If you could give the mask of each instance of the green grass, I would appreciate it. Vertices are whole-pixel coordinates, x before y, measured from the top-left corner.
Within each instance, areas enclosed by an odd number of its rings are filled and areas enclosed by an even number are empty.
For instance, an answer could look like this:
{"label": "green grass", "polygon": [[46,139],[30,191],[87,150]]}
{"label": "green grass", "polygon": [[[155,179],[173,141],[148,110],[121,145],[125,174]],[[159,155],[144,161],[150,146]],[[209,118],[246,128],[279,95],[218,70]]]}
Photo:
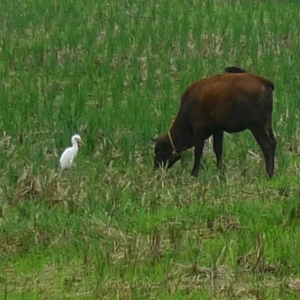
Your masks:
{"label": "green grass", "polygon": [[[299,146],[300,135],[297,124],[299,119],[300,5],[297,1],[160,1],[156,0],[146,1],[64,1],[2,0],[0,6],[0,81],[1,97],[0,120],[0,299],[263,299],[299,299],[300,285],[300,225]],[[206,146],[201,175],[197,179],[190,177],[193,161],[193,150],[187,151],[180,162],[167,172],[163,170],[152,171],[154,151],[151,137],[167,131],[179,107],[181,94],[191,82],[222,71],[229,65],[236,65],[271,79],[275,83],[274,130],[278,141],[275,176],[272,180],[267,180],[260,150],[249,132],[225,136],[224,149],[225,175],[221,176],[216,169],[216,163],[210,142]],[[87,146],[79,150],[75,168],[54,179],[59,157],[75,132],[80,133]]]}

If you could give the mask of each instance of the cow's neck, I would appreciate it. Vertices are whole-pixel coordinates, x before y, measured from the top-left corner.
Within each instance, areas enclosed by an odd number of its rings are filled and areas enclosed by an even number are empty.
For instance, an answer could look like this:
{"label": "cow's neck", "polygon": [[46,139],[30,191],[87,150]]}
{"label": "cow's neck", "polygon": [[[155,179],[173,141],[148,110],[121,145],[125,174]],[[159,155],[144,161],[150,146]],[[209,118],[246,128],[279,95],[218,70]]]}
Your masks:
{"label": "cow's neck", "polygon": [[171,139],[172,139],[175,149],[177,153],[181,153],[187,149],[192,147],[192,136],[191,131],[185,119],[183,114],[179,112],[172,125],[169,131]]}

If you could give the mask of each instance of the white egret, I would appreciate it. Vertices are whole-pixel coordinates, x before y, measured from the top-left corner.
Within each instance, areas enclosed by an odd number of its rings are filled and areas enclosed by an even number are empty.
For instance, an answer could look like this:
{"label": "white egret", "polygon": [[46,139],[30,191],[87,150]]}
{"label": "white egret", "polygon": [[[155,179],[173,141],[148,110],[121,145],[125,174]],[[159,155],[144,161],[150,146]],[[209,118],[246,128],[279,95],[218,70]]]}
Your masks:
{"label": "white egret", "polygon": [[76,134],[74,135],[73,135],[71,139],[72,147],[67,147],[69,148],[65,149],[61,156],[59,161],[60,165],[59,168],[59,172],[65,169],[70,169],[73,163],[78,151],[78,144],[83,145],[84,145],[84,143],[81,138],[80,135]]}

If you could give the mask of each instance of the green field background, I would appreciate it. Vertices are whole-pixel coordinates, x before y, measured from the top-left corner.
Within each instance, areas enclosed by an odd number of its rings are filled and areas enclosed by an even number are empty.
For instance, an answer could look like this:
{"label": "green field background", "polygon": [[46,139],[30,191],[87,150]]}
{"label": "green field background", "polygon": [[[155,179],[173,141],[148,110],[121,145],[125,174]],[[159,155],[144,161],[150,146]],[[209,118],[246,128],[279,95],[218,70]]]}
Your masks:
{"label": "green field background", "polygon": [[[14,1],[1,0],[0,7],[0,299],[300,299],[300,252],[299,138],[300,1],[220,1],[170,1],[152,0],[146,1],[18,0]],[[217,171],[211,143],[207,141],[200,175],[197,179],[190,176],[193,160],[193,150],[186,151],[181,161],[170,170],[152,171],[154,151],[151,137],[167,131],[178,110],[182,92],[192,82],[220,72],[232,64],[272,80],[275,84],[273,126],[277,140],[275,177],[267,180],[261,151],[249,131],[231,135],[226,134],[224,140],[224,161],[226,169],[223,175]],[[54,178],[60,155],[74,133],[79,133],[87,145],[79,150],[75,167]]]}

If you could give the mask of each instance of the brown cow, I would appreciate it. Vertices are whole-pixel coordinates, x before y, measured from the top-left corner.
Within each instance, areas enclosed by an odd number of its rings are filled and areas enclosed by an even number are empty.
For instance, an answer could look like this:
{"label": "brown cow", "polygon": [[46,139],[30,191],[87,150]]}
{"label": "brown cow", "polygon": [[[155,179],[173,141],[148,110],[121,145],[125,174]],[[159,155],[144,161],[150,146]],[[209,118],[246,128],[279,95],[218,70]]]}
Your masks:
{"label": "brown cow", "polygon": [[272,177],[274,173],[274,164],[276,145],[276,140],[272,128],[273,95],[274,85],[270,80],[247,72],[237,67],[229,67],[224,70],[228,73],[215,75],[193,83],[182,94],[180,109],[168,133],[152,139],[155,143],[154,170],[161,166],[166,166],[170,169],[181,157],[181,153],[190,148],[194,147],[194,155],[195,157],[193,169],[191,175],[198,176],[200,168],[200,162],[203,151],[205,140],[213,135],[213,149],[216,156],[218,169],[222,163],[223,137],[224,132],[233,133],[239,132],[249,129],[259,145],[264,155],[266,171],[269,177]]}

